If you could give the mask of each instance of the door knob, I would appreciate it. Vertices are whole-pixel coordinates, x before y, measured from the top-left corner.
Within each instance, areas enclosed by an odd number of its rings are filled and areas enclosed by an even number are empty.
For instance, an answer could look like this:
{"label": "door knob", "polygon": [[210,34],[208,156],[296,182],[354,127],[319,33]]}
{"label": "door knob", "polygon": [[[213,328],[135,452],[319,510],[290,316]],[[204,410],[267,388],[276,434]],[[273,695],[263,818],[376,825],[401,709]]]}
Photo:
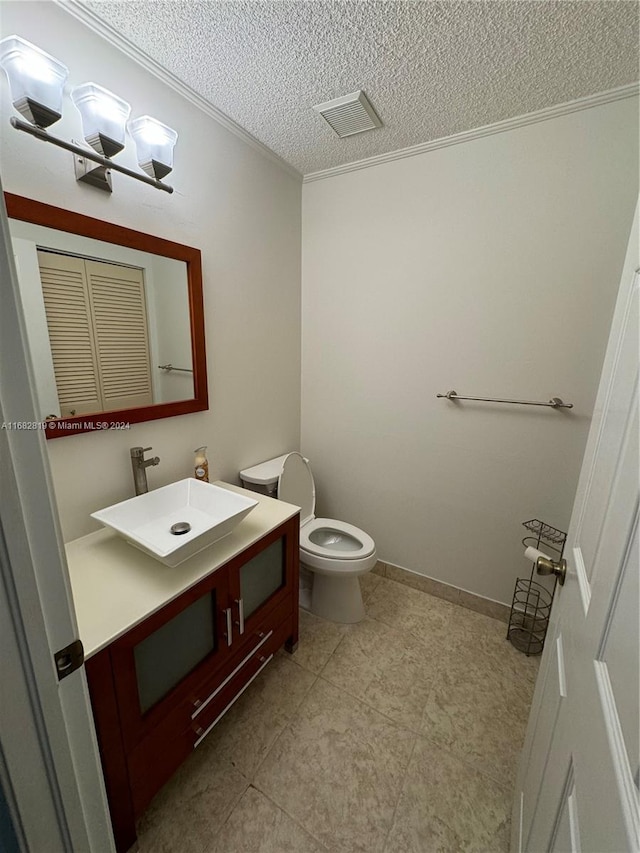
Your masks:
{"label": "door knob", "polygon": [[564,585],[566,577],[566,560],[564,559],[557,561],[543,557],[539,557],[536,562],[536,570],[539,575],[555,575],[557,578],[560,585]]}

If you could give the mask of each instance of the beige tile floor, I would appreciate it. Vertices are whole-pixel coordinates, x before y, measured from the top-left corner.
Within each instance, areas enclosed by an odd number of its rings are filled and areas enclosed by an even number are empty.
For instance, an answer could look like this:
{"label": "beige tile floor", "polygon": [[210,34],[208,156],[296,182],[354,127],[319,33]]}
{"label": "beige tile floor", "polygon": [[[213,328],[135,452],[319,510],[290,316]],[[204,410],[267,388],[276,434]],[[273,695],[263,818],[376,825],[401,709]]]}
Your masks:
{"label": "beige tile floor", "polygon": [[140,853],[460,853],[501,853],[507,851],[512,790],[538,663],[517,652],[505,639],[504,623],[371,573],[361,580],[368,616],[357,626],[338,626],[301,610],[300,646],[293,656],[281,651],[170,782],[159,793],[138,825]]}

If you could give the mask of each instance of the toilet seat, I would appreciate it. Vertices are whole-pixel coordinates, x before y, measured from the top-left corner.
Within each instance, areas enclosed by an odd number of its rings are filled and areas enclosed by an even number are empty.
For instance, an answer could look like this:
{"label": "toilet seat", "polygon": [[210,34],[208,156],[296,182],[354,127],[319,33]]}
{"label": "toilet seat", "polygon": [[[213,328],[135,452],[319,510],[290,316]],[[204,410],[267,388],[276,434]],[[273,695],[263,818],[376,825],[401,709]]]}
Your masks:
{"label": "toilet seat", "polygon": [[315,517],[315,485],[308,461],[299,452],[292,452],[285,457],[278,481],[278,498],[301,507],[300,547],[301,559],[308,565],[317,570],[321,568],[348,573],[360,572],[360,566],[369,565],[371,556],[375,554],[375,543],[369,535],[354,525],[335,519]]}
{"label": "toilet seat", "polygon": [[[302,526],[300,532],[300,548],[307,553],[330,559],[355,560],[370,556],[375,551],[375,544],[372,538],[363,531],[351,524],[334,519],[324,518],[314,518]],[[326,536],[318,535],[324,533],[328,534]],[[332,532],[338,535],[332,537]]]}

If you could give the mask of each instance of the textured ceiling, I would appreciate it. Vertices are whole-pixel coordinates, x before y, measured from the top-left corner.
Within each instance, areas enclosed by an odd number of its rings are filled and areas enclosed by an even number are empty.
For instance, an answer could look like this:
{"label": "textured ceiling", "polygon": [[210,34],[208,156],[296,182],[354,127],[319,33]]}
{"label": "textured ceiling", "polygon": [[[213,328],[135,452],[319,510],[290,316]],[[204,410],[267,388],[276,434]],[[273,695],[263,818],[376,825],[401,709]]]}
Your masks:
{"label": "textured ceiling", "polygon": [[[84,5],[127,39],[304,174],[412,146],[638,81],[638,4],[634,2],[515,2],[433,2],[426,0],[411,2],[284,0],[185,2],[98,2],[85,0]],[[311,106],[363,88],[384,123],[384,128],[340,140]]]}

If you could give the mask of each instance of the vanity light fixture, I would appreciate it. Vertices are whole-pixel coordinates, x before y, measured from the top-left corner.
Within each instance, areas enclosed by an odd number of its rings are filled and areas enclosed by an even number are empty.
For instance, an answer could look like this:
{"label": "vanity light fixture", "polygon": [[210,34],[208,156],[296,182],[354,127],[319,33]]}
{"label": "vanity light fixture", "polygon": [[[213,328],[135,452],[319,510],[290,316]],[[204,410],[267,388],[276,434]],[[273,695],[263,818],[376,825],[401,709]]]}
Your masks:
{"label": "vanity light fixture", "polygon": [[138,161],[145,174],[141,174],[116,163],[111,158],[125,148],[125,128],[131,107],[126,101],[95,83],[85,83],[72,89],[71,97],[81,116],[84,139],[92,148],[86,148],[51,135],[46,129],[61,118],[64,86],[68,75],[67,67],[39,48],[18,36],[14,35],[0,40],[0,65],[5,71],[9,80],[13,105],[27,121],[13,117],[9,120],[13,127],[71,152],[75,155],[76,179],[111,192],[111,169],[169,193],[174,189],[161,181],[173,168],[173,148],[177,139],[177,132],[148,116],[129,122],[138,152]]}
{"label": "vanity light fixture", "polygon": [[[71,98],[81,116],[84,139],[92,148],[105,158],[111,158],[123,150],[125,143],[125,125],[131,109],[128,103],[103,87],[91,82],[75,87],[71,93]],[[84,157],[76,155],[75,160],[76,180],[87,182],[94,186],[111,191],[111,181],[106,166],[97,164]]]}
{"label": "vanity light fixture", "polygon": [[81,115],[84,138],[86,142],[100,154],[106,157],[111,157],[123,150],[125,143],[125,125],[131,111],[131,107],[127,102],[95,83],[86,83],[74,88],[71,93],[71,97]]}
{"label": "vanity light fixture", "polygon": [[172,171],[173,165],[173,150],[178,136],[177,132],[153,118],[149,116],[143,116],[128,122],[127,128],[136,145],[138,162],[141,168],[151,177],[160,180]]}
{"label": "vanity light fixture", "polygon": [[68,69],[62,63],[43,51],[20,37],[14,35],[0,40],[0,64],[8,76],[13,105],[19,113],[32,123],[42,128],[46,128],[60,119],[62,114],[63,87],[68,76]]}

